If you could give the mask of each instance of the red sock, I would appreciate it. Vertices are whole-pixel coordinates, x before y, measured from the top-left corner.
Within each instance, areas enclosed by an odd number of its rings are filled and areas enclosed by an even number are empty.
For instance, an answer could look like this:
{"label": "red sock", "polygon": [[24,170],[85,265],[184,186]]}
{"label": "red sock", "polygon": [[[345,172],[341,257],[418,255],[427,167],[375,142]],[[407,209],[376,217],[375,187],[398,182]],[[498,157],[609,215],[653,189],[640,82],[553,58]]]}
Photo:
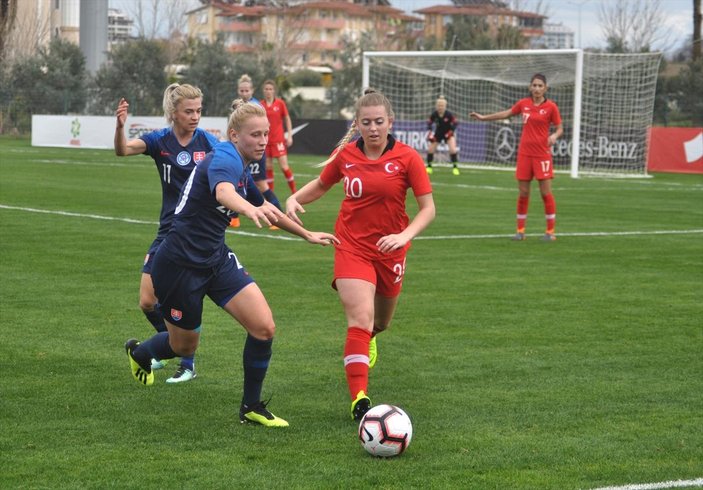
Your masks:
{"label": "red sock", "polygon": [[353,326],[348,328],[344,352],[344,363],[347,381],[352,401],[356,398],[357,392],[362,391],[367,392],[368,384],[369,358],[368,360],[369,344],[372,333],[360,327]]}
{"label": "red sock", "polygon": [[526,225],[526,220],[528,211],[529,203],[529,197],[518,196],[517,205],[517,229],[518,233],[524,233]]}
{"label": "red sock", "polygon": [[544,204],[546,224],[546,233],[553,234],[555,228],[556,206],[553,194],[543,195],[542,197]]}
{"label": "red sock", "polygon": [[291,169],[289,168],[284,170],[283,171],[284,175],[287,181],[289,187],[292,193],[296,193],[296,187],[294,177]]}
{"label": "red sock", "polygon": [[267,167],[266,172],[266,180],[269,187],[273,192],[274,189],[274,172],[273,168]]}

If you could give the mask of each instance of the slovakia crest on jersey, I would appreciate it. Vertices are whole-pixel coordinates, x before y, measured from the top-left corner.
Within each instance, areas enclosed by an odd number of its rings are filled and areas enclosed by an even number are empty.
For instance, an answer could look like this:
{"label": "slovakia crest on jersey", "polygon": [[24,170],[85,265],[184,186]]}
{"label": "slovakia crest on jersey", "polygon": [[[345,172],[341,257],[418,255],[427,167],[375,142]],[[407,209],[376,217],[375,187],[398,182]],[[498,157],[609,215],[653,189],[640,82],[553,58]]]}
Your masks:
{"label": "slovakia crest on jersey", "polygon": [[396,163],[392,162],[388,162],[384,165],[384,169],[386,173],[390,174],[394,174],[398,172],[400,168],[399,167]]}
{"label": "slovakia crest on jersey", "polygon": [[177,321],[181,320],[182,316],[182,311],[172,308],[170,313],[173,320]]}
{"label": "slovakia crest on jersey", "polygon": [[191,159],[191,158],[190,154],[186,151],[181,151],[177,156],[176,161],[178,165],[182,166],[186,166],[190,163]]}
{"label": "slovakia crest on jersey", "polygon": [[194,162],[196,165],[203,161],[205,157],[206,153],[207,152],[201,151],[197,151],[193,153],[193,158]]}

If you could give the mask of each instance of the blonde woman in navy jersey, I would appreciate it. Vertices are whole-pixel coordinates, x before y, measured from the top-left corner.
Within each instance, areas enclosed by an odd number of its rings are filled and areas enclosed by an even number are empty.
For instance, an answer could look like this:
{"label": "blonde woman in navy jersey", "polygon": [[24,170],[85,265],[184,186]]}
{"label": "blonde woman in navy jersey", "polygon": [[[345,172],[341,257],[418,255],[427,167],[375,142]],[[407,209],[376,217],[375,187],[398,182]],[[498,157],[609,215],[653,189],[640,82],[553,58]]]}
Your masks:
{"label": "blonde woman in navy jersey", "polygon": [[[217,138],[198,127],[202,109],[202,92],[196,87],[186,84],[171,84],[164,92],[163,104],[164,114],[170,127],[147,133],[135,139],[126,140],[124,128],[128,113],[128,103],[123,97],[119,102],[116,114],[117,119],[114,140],[115,151],[118,156],[147,155],[153,159],[160,178],[162,190],[162,205],[157,236],[147,252],[142,269],[139,305],[148,320],[157,332],[167,331],[162,315],[155,307],[157,303],[151,276],[152,263],[154,254],[171,227],[175,207],[182,187],[193,169],[218,142]],[[182,358],[176,373],[165,382],[170,383],[179,383],[189,381],[197,376],[192,355]],[[166,363],[157,358],[152,361],[152,369],[162,369]]]}
{"label": "blonde woman in navy jersey", "polygon": [[154,257],[152,275],[160,311],[168,328],[141,343],[135,339],[128,340],[125,345],[132,375],[140,384],[153,385],[153,375],[149,360],[154,357],[161,359],[193,355],[199,342],[204,297],[208,296],[246,330],[247,335],[243,351],[244,387],[239,413],[240,421],[256,423],[269,427],[284,427],[289,423],[272,414],[261,399],[261,392],[271,357],[275,326],[272,313],[263,294],[236,254],[225,244],[225,234],[233,211],[250,218],[259,228],[273,224],[314,244],[325,245],[338,242],[334,235],[322,232],[310,232],[287,217],[260,194],[246,167],[263,156],[268,139],[269,125],[263,106],[239,100],[230,116],[228,126],[228,141],[220,143],[191,173],[175,209],[173,225]]}

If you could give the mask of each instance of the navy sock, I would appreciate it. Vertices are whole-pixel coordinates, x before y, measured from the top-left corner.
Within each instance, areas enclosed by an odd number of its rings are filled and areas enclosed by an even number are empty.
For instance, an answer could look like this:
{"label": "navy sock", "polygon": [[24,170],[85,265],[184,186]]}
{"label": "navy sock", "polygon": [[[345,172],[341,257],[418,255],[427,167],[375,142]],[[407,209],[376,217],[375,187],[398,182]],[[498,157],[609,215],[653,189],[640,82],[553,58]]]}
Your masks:
{"label": "navy sock", "polygon": [[194,356],[191,356],[187,357],[182,357],[180,362],[180,366],[184,368],[189,370],[194,371]]}
{"label": "navy sock", "polygon": [[171,348],[169,342],[169,336],[168,332],[160,332],[141,343],[133,352],[133,356],[141,366],[143,362],[152,358],[160,360],[170,359],[176,357],[176,355]]}
{"label": "navy sock", "polygon": [[244,381],[244,385],[243,404],[250,406],[260,401],[263,383],[269,364],[272,353],[272,345],[273,339],[267,340],[259,340],[248,334],[243,351]]}
{"label": "navy sock", "polygon": [[269,189],[263,193],[264,198],[268,201],[273,204],[280,210],[282,210],[281,207],[280,201],[271,189]]}
{"label": "navy sock", "polygon": [[165,332],[167,329],[164,321],[163,316],[158,308],[156,308],[152,311],[148,312],[144,310],[144,314],[149,322],[150,322],[157,332]]}

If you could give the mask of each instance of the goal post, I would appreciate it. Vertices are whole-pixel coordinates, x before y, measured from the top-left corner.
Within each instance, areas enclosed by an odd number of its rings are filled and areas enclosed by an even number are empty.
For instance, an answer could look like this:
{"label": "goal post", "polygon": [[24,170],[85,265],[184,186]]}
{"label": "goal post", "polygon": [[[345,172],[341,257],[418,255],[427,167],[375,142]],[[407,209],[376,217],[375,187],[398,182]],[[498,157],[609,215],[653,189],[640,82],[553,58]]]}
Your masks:
{"label": "goal post", "polygon": [[457,142],[460,149],[459,160],[463,166],[499,169],[513,169],[522,125],[519,117],[502,121],[482,122],[470,120],[468,114],[473,111],[485,114],[506,110],[519,99],[528,96],[528,85],[534,72],[546,75],[549,88],[547,95],[559,105],[565,134],[552,148],[555,170],[570,173],[572,177],[594,174],[634,176],[646,176],[647,141],[653,113],[655,88],[661,53],[625,54],[609,54],[585,52],[579,49],[563,50],[443,51],[383,52],[364,52],[362,86],[377,88],[390,98],[395,113],[394,136],[423,153],[427,151],[426,124],[438,96],[444,95],[448,102],[448,110],[458,117]]}

